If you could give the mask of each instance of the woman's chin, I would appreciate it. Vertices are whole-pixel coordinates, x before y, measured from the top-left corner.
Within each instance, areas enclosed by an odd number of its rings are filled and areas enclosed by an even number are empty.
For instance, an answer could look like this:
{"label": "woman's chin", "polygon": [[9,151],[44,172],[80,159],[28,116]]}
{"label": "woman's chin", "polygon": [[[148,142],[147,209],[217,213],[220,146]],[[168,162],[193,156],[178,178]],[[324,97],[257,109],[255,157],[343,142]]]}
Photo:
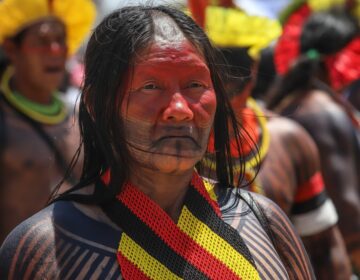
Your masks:
{"label": "woman's chin", "polygon": [[180,174],[193,169],[195,165],[200,159],[200,157],[192,157],[170,156],[168,155],[164,156],[154,155],[151,161],[151,163],[149,167],[161,173],[170,174]]}

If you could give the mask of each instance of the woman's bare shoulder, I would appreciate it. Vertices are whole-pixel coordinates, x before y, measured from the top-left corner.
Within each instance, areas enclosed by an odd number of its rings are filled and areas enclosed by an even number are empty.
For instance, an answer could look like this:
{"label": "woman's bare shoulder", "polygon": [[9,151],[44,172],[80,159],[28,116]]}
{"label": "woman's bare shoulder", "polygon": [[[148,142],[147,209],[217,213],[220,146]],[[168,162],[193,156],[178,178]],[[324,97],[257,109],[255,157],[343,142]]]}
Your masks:
{"label": "woman's bare shoulder", "polygon": [[272,236],[271,236],[275,247],[284,264],[291,279],[314,279],[313,270],[302,242],[295,230],[292,224],[284,212],[280,208],[279,206],[269,199],[261,195],[250,193],[262,210],[267,220]]}
{"label": "woman's bare shoulder", "polygon": [[116,263],[116,250],[121,232],[114,228],[83,211],[72,202],[66,201],[60,201],[54,203],[22,223],[11,232],[0,249],[0,279],[54,279],[58,277],[73,275],[80,272],[76,271],[80,264],[76,261],[84,256],[88,256],[90,261],[95,259],[109,264],[105,270],[95,261],[92,266],[87,266],[83,272],[87,275],[90,270],[94,271],[110,273],[120,273],[117,270],[111,271],[111,269]]}
{"label": "woman's bare shoulder", "polygon": [[[53,206],[49,206],[21,223],[15,228],[12,231],[7,237],[1,246],[0,251],[0,279],[15,279],[15,271],[19,270],[20,260],[22,260],[21,263],[24,267],[24,276],[27,275],[26,271],[29,266],[38,262],[42,262],[41,257],[38,252],[44,244],[48,244],[48,246],[55,246],[54,232],[52,215],[53,211]],[[30,265],[23,265],[27,260]]]}

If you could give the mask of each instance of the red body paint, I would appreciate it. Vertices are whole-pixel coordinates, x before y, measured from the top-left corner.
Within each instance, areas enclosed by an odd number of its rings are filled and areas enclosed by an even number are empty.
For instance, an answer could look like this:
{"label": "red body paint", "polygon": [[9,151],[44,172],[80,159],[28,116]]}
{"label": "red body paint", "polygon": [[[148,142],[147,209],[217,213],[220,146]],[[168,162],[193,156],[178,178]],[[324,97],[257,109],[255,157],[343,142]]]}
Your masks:
{"label": "red body paint", "polygon": [[184,39],[180,42],[170,43],[156,41],[147,51],[141,54],[140,58],[135,61],[132,78],[126,91],[122,107],[122,116],[125,122],[126,135],[130,149],[139,162],[157,169],[162,169],[165,162],[167,167],[179,170],[192,167],[203,155],[205,151],[216,108],[216,97],[213,87],[210,72],[203,58],[191,44]]}
{"label": "red body paint", "polygon": [[[19,45],[14,44],[8,50],[8,54],[15,69],[15,79],[17,83],[17,88],[22,94],[26,94],[30,90],[34,93],[47,95],[57,89],[64,77],[65,69],[65,64],[67,56],[66,33],[65,27],[62,22],[54,18],[48,18],[27,28]],[[38,101],[34,96],[26,96],[29,98]]]}

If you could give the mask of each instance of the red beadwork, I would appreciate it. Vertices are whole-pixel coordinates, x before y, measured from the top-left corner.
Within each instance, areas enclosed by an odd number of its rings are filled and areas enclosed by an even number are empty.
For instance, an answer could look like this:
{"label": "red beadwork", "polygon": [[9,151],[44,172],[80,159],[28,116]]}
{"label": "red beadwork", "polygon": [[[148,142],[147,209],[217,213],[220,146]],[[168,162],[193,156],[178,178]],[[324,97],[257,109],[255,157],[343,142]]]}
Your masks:
{"label": "red beadwork", "polygon": [[[128,183],[126,183],[121,192],[117,197],[122,203],[140,219],[171,248],[211,279],[240,279],[229,268],[199,245],[187,235],[179,229],[173,221],[156,203],[135,187]],[[195,172],[192,181],[196,189],[201,191],[202,195],[205,195],[206,190],[200,177]],[[207,199],[214,208],[214,202],[207,194]],[[220,212],[219,208],[216,212]]]}

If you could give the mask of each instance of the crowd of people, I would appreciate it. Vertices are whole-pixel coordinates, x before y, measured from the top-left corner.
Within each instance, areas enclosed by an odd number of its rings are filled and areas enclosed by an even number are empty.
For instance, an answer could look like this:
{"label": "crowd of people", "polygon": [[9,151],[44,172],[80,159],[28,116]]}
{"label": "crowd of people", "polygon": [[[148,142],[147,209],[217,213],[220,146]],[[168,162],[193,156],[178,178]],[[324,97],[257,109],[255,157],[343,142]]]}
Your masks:
{"label": "crowd of people", "polygon": [[358,279],[360,272],[360,5],[350,0],[290,0],[278,18],[252,15],[232,0],[189,0],[183,5],[158,5],[150,3],[120,7],[96,22],[97,0],[1,0],[0,5],[0,236],[0,279]]}

